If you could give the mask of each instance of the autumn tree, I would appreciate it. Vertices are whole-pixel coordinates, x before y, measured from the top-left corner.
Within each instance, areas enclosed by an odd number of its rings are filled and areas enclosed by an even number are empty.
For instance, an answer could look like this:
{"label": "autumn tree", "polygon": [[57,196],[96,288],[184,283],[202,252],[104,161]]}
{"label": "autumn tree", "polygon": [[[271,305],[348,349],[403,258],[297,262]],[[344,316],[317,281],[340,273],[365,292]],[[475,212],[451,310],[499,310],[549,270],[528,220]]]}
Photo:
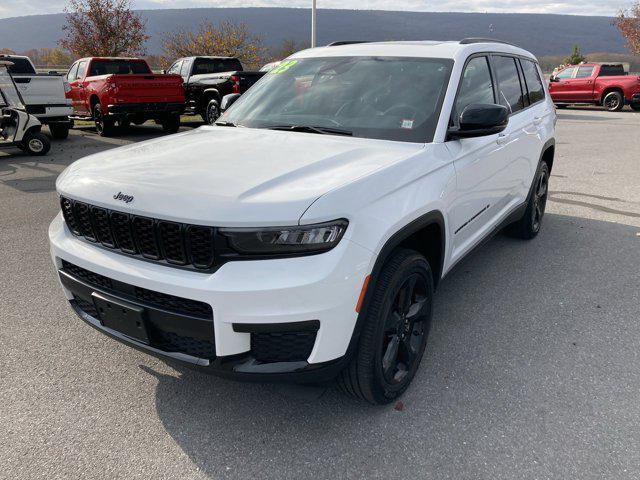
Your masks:
{"label": "autumn tree", "polygon": [[205,22],[201,24],[194,30],[181,29],[163,37],[163,48],[165,58],[172,60],[179,57],[196,56],[225,56],[238,58],[244,65],[255,66],[262,62],[265,51],[261,37],[251,34],[244,23],[237,24],[230,21],[223,21],[216,25],[211,22]]}
{"label": "autumn tree", "polygon": [[614,22],[627,42],[627,46],[631,52],[637,55],[640,55],[640,2],[636,2],[630,9],[620,11],[617,18]]}
{"label": "autumn tree", "polygon": [[587,61],[587,58],[581,54],[580,48],[578,45],[574,45],[572,54],[564,59],[564,64],[571,65],[577,65]]}
{"label": "autumn tree", "polygon": [[275,60],[281,60],[288,57],[296,52],[310,48],[309,42],[297,42],[292,39],[285,39],[279,47],[272,50],[272,58]]}
{"label": "autumn tree", "polygon": [[59,42],[62,47],[79,57],[86,56],[139,56],[145,54],[145,43],[149,37],[146,34],[146,26],[142,18],[131,10],[130,0],[71,0],[65,10],[67,23],[63,28],[67,36]]}
{"label": "autumn tree", "polygon": [[17,54],[16,53],[16,52],[8,48],[0,48],[0,54],[13,55]]}

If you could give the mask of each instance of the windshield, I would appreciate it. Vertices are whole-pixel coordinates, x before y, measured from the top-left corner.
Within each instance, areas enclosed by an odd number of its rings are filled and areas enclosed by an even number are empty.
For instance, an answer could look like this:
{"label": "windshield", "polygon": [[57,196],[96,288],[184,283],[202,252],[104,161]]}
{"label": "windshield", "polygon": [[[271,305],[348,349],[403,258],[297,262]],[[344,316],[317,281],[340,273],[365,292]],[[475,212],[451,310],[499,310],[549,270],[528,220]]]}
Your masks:
{"label": "windshield", "polygon": [[219,124],[244,126],[254,128],[287,128],[311,131],[299,127],[315,127],[314,133],[344,134],[359,137],[423,143],[432,141],[453,63],[450,59],[407,58],[403,57],[330,57],[286,60],[268,73],[234,104],[232,108],[221,117]]}
{"label": "windshield", "polygon": [[138,60],[92,60],[89,77],[114,74],[152,74],[146,62]]}
{"label": "windshield", "polygon": [[197,58],[194,63],[192,75],[207,74],[232,71],[242,71],[242,66],[238,59],[231,58],[226,59],[204,58]]}
{"label": "windshield", "polygon": [[3,99],[0,99],[0,103],[6,103],[7,105],[15,108],[24,109],[24,105],[21,96],[16,87],[10,74],[9,74],[5,65],[0,65],[0,92]]}

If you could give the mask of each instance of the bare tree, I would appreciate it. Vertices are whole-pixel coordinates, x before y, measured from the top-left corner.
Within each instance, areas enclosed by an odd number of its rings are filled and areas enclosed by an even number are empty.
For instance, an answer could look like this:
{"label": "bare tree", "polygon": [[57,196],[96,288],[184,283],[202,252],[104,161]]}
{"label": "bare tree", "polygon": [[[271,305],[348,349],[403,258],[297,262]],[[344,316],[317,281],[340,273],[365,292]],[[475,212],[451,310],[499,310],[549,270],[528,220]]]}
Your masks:
{"label": "bare tree", "polygon": [[640,2],[636,2],[630,9],[620,11],[617,18],[614,23],[618,28],[627,41],[627,46],[631,52],[637,55],[640,55]]}
{"label": "bare tree", "polygon": [[299,51],[304,50],[310,48],[310,44],[305,41],[301,42],[297,42],[292,39],[285,39],[279,47],[272,50],[272,58],[275,60],[281,60]]}
{"label": "bare tree", "polygon": [[145,43],[148,39],[145,23],[140,16],[132,11],[130,7],[130,0],[71,0],[65,10],[67,23],[63,28],[67,36],[59,42],[62,47],[78,56],[139,56],[145,53]]}
{"label": "bare tree", "polygon": [[188,30],[182,29],[165,36],[163,42],[164,56],[170,60],[181,57],[192,56],[225,56],[238,58],[242,63],[251,66],[256,66],[262,61],[265,49],[264,49],[261,37],[251,34],[245,23],[236,24],[230,21],[223,21],[216,25],[211,22],[205,22],[199,25],[196,30]]}

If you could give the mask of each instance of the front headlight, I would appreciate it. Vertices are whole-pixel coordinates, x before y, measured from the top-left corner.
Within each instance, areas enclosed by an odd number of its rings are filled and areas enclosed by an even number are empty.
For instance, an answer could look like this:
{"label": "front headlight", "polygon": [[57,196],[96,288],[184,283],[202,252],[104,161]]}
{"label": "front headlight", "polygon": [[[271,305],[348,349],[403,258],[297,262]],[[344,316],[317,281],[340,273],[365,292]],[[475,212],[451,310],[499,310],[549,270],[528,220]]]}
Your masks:
{"label": "front headlight", "polygon": [[240,254],[255,255],[271,255],[317,253],[329,250],[336,246],[344,235],[348,225],[348,220],[342,219],[330,222],[305,226],[301,226],[266,228],[220,228],[219,233],[227,237],[230,247]]}

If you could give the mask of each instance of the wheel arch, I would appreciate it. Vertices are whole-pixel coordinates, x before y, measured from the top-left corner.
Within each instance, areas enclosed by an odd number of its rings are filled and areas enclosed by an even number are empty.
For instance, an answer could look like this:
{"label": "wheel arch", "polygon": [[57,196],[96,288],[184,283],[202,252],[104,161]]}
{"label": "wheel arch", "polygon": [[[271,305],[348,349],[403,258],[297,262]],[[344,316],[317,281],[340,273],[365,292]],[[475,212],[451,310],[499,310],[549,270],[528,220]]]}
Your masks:
{"label": "wheel arch", "polygon": [[378,277],[384,265],[394,251],[399,247],[412,248],[425,255],[432,269],[434,285],[435,289],[442,277],[446,248],[446,228],[444,216],[440,210],[433,210],[408,223],[389,237],[380,250],[370,273],[361,307],[359,311],[355,327],[344,360],[348,362],[357,349],[358,342],[366,317],[367,308],[371,301],[375,290]]}
{"label": "wheel arch", "polygon": [[623,97],[623,101],[625,101],[625,96],[624,91],[622,87],[617,85],[613,85],[611,86],[607,86],[602,92],[600,99],[600,105],[603,105],[605,97],[610,93],[615,91],[619,92],[622,96]]}
{"label": "wheel arch", "polygon": [[210,100],[215,99],[219,102],[221,101],[221,96],[219,91],[215,88],[208,88],[203,91],[202,98],[202,102],[203,106],[206,106],[209,102]]}
{"label": "wheel arch", "polygon": [[552,171],[555,154],[555,138],[550,138],[545,144],[542,149],[542,152],[540,158],[540,162],[545,161],[549,168],[549,174]]}
{"label": "wheel arch", "polygon": [[95,93],[91,95],[89,101],[90,111],[92,115],[93,113],[93,111],[96,105],[99,104],[100,104],[100,100],[97,94],[95,94]]}

